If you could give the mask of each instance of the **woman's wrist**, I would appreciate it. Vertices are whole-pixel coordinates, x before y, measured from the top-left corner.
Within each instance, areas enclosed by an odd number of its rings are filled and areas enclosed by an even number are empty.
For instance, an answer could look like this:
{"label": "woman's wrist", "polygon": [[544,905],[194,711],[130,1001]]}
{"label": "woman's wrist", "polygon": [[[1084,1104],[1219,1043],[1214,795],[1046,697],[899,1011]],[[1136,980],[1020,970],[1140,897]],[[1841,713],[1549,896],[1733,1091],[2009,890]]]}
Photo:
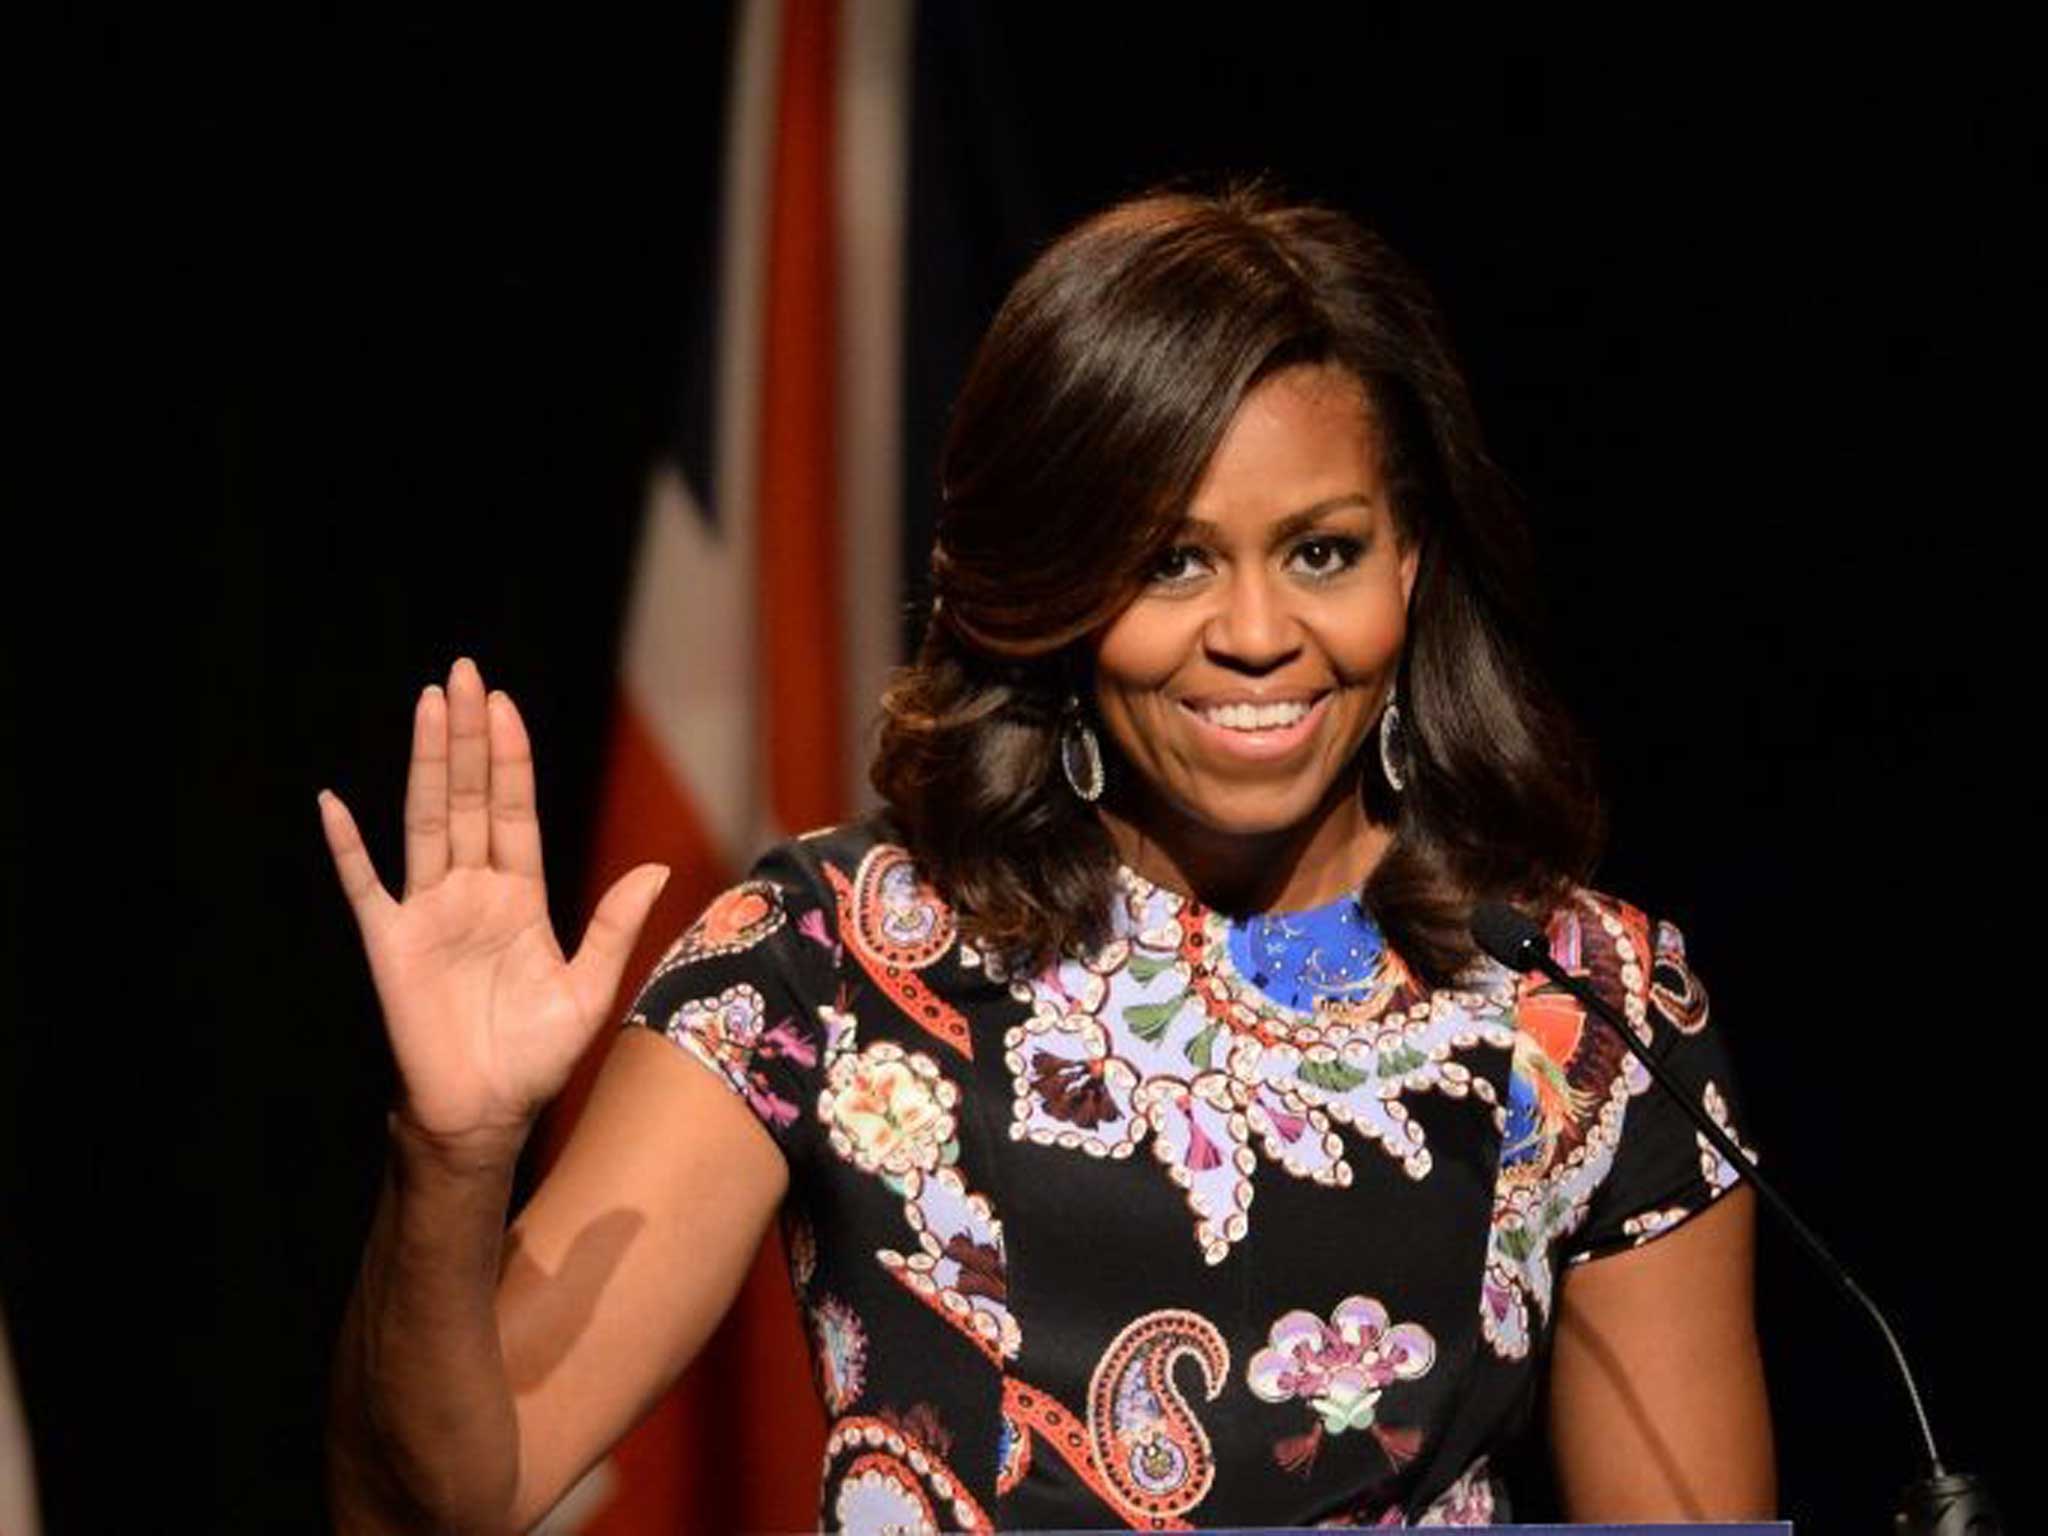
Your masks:
{"label": "woman's wrist", "polygon": [[533,1125],[532,1120],[499,1126],[486,1126],[455,1134],[435,1131],[419,1125],[399,1107],[387,1113],[387,1127],[393,1155],[407,1170],[423,1169],[461,1179],[510,1179]]}

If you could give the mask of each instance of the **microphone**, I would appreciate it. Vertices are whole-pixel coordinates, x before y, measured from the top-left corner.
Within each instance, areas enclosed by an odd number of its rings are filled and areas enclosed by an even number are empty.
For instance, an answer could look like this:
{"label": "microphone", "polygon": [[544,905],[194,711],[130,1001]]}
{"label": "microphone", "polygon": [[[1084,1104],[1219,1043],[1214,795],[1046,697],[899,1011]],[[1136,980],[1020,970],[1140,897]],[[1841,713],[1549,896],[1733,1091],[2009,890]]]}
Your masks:
{"label": "microphone", "polygon": [[1580,979],[1567,973],[1552,955],[1544,929],[1524,913],[1502,901],[1488,900],[1474,906],[1469,929],[1480,949],[1514,973],[1539,971],[1606,1023],[1654,1081],[1680,1105],[1706,1139],[1740,1172],[1835,1284],[1870,1317],[1882,1335],[1903,1380],[1928,1457],[1929,1475],[1908,1485],[1895,1518],[1896,1536],[1999,1536],[2004,1527],[1988,1488],[1977,1477],[1945,1471],[1915,1382],[1902,1349],[1886,1319],[1816,1235],[1760,1173],[1754,1161],[1650,1053],[1617,1010]]}
{"label": "microphone", "polygon": [[1539,968],[1550,953],[1544,929],[1516,908],[1498,900],[1488,900],[1475,906],[1470,919],[1470,931],[1475,941],[1485,953],[1512,971],[1522,973]]}

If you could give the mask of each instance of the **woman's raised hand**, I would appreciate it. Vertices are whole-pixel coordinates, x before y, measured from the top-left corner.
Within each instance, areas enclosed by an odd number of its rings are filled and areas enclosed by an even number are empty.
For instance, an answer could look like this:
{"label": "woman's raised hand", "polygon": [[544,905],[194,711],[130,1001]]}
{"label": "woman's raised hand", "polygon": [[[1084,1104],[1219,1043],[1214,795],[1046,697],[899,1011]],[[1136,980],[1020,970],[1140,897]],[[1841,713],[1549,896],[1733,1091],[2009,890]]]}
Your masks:
{"label": "woman's raised hand", "polygon": [[497,1150],[518,1144],[543,1105],[560,1089],[608,1014],[634,941],[669,874],[661,865],[641,865],[617,881],[600,901],[576,955],[566,960],[552,930],[547,909],[529,737],[515,707],[504,692],[487,694],[478,668],[465,658],[452,667],[446,690],[429,686],[417,700],[405,811],[406,874],[403,900],[394,900],[379,879],[350,812],[331,791],[319,796],[324,833],[362,936],[400,1076],[399,1116],[437,1143]]}

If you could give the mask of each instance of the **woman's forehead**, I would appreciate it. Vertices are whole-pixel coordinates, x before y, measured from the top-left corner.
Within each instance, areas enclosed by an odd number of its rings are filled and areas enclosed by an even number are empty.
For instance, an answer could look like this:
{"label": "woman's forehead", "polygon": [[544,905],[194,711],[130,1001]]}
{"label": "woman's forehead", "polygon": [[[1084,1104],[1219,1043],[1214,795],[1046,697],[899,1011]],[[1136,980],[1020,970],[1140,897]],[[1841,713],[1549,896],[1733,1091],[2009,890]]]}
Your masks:
{"label": "woman's forehead", "polygon": [[1213,520],[1248,504],[1290,515],[1322,502],[1345,498],[1378,499],[1381,487],[1378,435],[1363,387],[1348,373],[1321,366],[1290,369],[1259,382],[1244,397],[1203,470],[1185,511],[1188,517]]}

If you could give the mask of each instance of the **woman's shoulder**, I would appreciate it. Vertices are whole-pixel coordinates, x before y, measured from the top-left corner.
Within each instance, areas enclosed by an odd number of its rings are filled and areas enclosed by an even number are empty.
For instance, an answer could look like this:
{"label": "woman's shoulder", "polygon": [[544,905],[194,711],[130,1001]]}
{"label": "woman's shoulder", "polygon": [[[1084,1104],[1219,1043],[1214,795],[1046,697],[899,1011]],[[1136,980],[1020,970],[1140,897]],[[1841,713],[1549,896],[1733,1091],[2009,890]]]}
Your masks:
{"label": "woman's shoulder", "polygon": [[830,895],[841,881],[853,883],[863,868],[882,864],[911,863],[898,825],[887,810],[876,810],[840,823],[818,827],[787,838],[769,847],[756,861],[748,878],[773,880],[785,886],[792,883],[814,886],[821,894]]}
{"label": "woman's shoulder", "polygon": [[831,950],[837,949],[841,919],[854,910],[853,891],[861,870],[873,866],[875,854],[895,849],[892,827],[880,816],[869,816],[787,837],[763,850],[742,876],[717,892],[659,958],[653,980],[710,957],[739,954],[762,946],[762,954],[772,961],[778,946],[763,943],[787,927]]}
{"label": "woman's shoulder", "polygon": [[817,828],[779,842],[763,853],[739,888],[753,887],[787,905],[798,905],[819,913],[813,921],[832,931],[835,939],[848,933],[901,927],[907,922],[951,934],[955,927],[950,906],[925,876],[903,838],[899,823],[884,809],[841,823]]}
{"label": "woman's shoulder", "polygon": [[[1554,899],[1546,911],[1534,911],[1550,944],[1550,958],[1574,976],[1580,977],[1631,1018],[1640,1018],[1653,1004],[1684,1019],[1695,1011],[1691,1001],[1698,995],[1698,1012],[1704,1013],[1704,999],[1686,956],[1686,936],[1675,923],[1652,915],[1628,899],[1585,885],[1574,885]],[[1525,977],[1523,989],[1545,989],[1541,977]]]}
{"label": "woman's shoulder", "polygon": [[1653,925],[1644,908],[1612,892],[1590,886],[1574,884],[1566,889],[1551,908],[1546,925],[1553,938],[1593,925],[1614,938],[1619,946],[1636,947],[1650,942]]}
{"label": "woman's shoulder", "polygon": [[1691,971],[1684,934],[1673,920],[1651,916],[1644,908],[1608,891],[1574,884],[1553,904],[1544,923],[1553,959],[1568,972],[1585,979],[1641,1027],[1653,1010],[1686,1032],[1705,1020],[1705,993]]}

